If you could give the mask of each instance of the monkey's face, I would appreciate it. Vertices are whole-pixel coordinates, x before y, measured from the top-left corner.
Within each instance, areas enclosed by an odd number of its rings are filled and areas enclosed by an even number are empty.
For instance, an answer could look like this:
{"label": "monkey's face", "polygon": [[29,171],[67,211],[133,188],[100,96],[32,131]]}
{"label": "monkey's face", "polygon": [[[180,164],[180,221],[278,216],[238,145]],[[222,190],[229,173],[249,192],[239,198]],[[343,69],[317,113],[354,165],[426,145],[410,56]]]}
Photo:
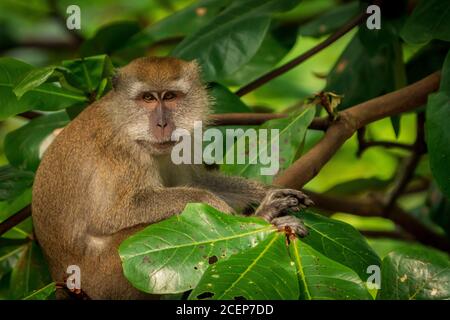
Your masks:
{"label": "monkey's face", "polygon": [[176,141],[170,140],[175,129],[185,129],[192,133],[195,121],[205,121],[209,112],[209,98],[199,76],[198,65],[194,62],[188,62],[172,58],[140,58],[121,69],[114,84],[115,90],[124,102],[125,106],[121,108],[120,117],[128,136],[141,147],[153,154],[169,154]]}

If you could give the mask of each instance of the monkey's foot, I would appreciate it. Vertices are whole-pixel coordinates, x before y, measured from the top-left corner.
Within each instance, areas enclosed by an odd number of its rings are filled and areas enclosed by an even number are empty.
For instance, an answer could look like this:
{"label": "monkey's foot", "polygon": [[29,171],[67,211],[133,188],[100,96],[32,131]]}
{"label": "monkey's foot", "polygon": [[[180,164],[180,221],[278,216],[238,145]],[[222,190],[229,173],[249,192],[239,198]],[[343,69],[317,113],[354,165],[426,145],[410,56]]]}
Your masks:
{"label": "monkey's foot", "polygon": [[286,215],[290,211],[298,211],[307,207],[313,204],[313,201],[307,196],[300,191],[291,189],[275,189],[268,192],[260,205],[256,211],[255,215],[259,216],[270,222],[275,218]]}
{"label": "monkey's foot", "polygon": [[309,234],[309,232],[302,220],[294,216],[290,215],[286,216],[275,218],[270,222],[280,230],[282,230],[288,233],[294,233],[303,238]]}

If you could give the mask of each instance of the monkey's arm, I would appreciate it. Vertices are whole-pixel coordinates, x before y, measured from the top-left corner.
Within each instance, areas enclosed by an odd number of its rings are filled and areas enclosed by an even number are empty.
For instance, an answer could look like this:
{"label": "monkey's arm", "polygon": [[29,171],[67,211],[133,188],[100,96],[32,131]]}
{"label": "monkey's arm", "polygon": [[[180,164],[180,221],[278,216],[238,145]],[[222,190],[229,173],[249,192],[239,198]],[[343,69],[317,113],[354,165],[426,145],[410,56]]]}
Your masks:
{"label": "monkey's arm", "polygon": [[[101,219],[93,217],[92,224],[89,228],[93,233],[97,234],[106,235],[113,234],[121,230],[134,227],[140,225],[148,225],[168,218],[183,211],[187,203],[199,202],[208,204],[223,212],[231,213],[233,210],[225,201],[207,190],[203,190],[198,188],[180,187],[175,187],[171,188],[152,188],[137,190],[132,193],[126,192],[116,198],[116,202],[110,207],[115,209],[98,214],[109,216]],[[101,221],[100,225],[94,223],[96,221]]]}
{"label": "monkey's arm", "polygon": [[196,186],[209,190],[215,194],[226,200],[227,203],[237,211],[247,208],[250,204],[259,204],[267,193],[267,192],[274,187],[252,180],[233,176],[227,176],[216,172],[204,170],[197,170],[194,180]]}

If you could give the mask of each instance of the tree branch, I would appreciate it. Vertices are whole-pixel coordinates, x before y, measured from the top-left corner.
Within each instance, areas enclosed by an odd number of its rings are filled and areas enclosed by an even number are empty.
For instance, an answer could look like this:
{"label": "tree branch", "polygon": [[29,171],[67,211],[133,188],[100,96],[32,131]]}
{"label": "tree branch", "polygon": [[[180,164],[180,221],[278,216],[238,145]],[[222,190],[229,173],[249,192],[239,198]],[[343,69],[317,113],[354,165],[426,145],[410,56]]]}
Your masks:
{"label": "tree branch", "polygon": [[[375,198],[360,199],[336,198],[324,194],[320,194],[307,190],[303,190],[314,202],[316,208],[326,213],[343,212],[361,216],[373,217],[378,216],[383,216],[385,211],[384,203]],[[422,223],[416,218],[412,216],[399,207],[395,205],[391,208],[389,219],[390,219],[417,240],[422,243],[450,253],[450,244],[447,238],[441,235],[437,234],[427,226]]]}
{"label": "tree branch", "polygon": [[274,180],[274,184],[296,189],[300,189],[309,181],[317,175],[320,170],[330,159],[337,151],[347,139],[351,137],[358,129],[372,122],[404,112],[412,110],[423,105],[426,101],[428,95],[438,89],[440,78],[440,72],[436,72],[417,82],[408,86],[393,92],[370,100],[340,112],[338,120],[331,123],[323,138],[310,150],[296,161],[287,169],[283,172]]}
{"label": "tree branch", "polygon": [[279,76],[292,69],[298,65],[330,45],[350,31],[364,20],[368,15],[364,12],[355,17],[349,21],[343,26],[333,34],[325,40],[309,50],[285,64],[267,73],[250,83],[239,89],[235,94],[239,96],[243,96],[248,93],[258,88],[273,79]]}

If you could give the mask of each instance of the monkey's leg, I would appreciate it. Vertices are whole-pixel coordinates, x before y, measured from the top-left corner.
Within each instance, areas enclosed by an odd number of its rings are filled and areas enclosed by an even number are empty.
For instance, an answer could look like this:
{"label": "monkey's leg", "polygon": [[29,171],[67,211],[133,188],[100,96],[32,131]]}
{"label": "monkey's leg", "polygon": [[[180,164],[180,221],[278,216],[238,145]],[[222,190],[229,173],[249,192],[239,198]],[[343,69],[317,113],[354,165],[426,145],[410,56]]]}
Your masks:
{"label": "monkey's leg", "polygon": [[269,191],[256,211],[255,215],[259,216],[270,222],[279,228],[283,228],[288,226],[300,236],[303,237],[307,235],[308,231],[301,220],[293,216],[284,216],[290,211],[297,211],[313,204],[313,203],[305,194],[300,191],[291,189],[275,189]]}

